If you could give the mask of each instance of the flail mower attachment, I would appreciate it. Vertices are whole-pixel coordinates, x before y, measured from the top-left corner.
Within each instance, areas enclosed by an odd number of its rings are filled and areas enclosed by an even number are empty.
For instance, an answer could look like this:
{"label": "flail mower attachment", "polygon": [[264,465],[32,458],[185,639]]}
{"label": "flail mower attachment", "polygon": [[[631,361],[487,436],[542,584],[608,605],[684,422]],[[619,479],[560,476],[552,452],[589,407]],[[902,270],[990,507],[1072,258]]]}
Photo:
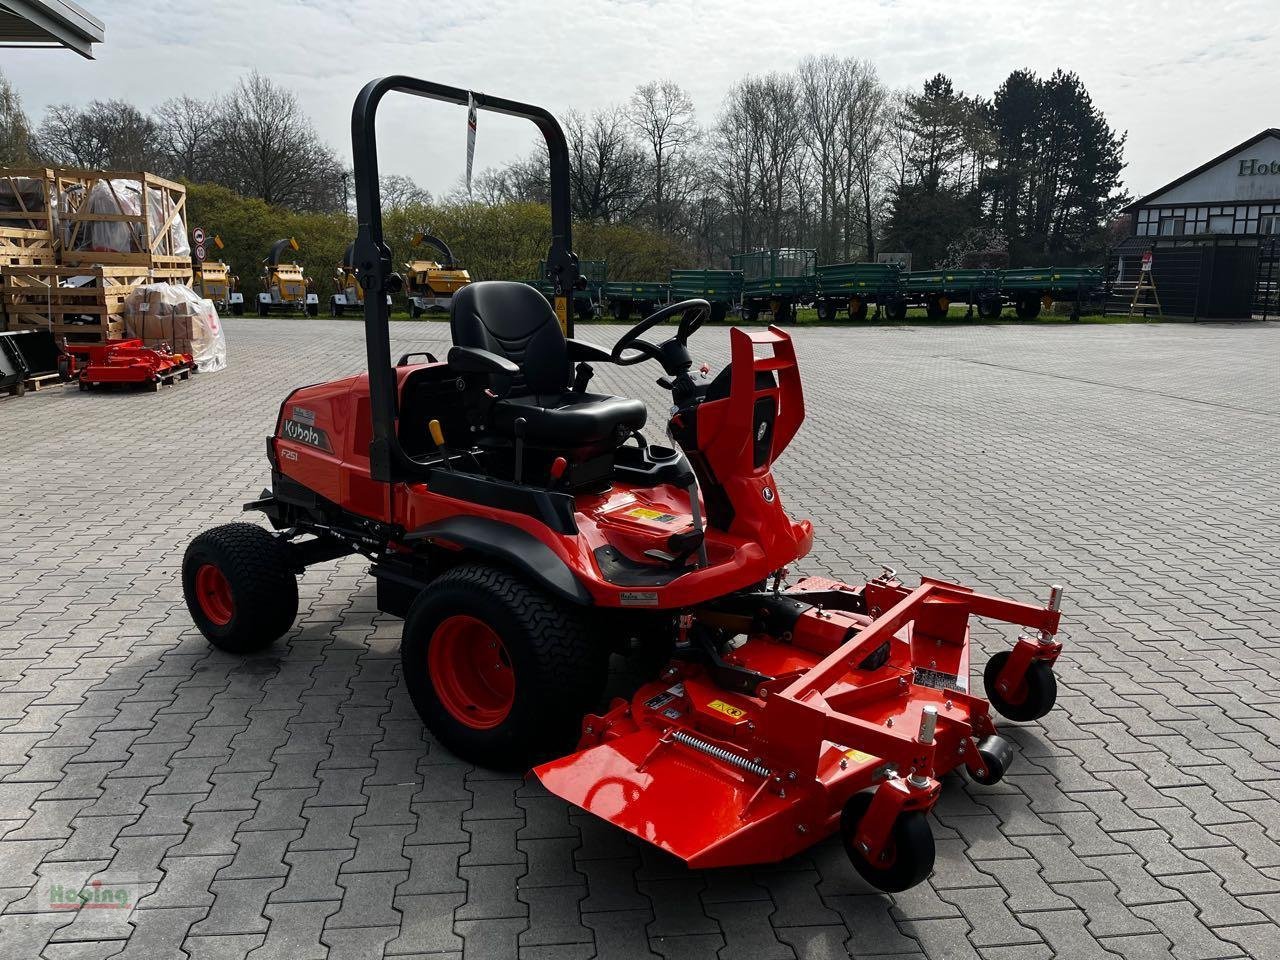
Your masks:
{"label": "flail mower attachment", "polygon": [[63,366],[65,376],[78,379],[81,390],[89,390],[93,387],[113,384],[158,390],[160,385],[188,379],[198,368],[191,355],[174,353],[168,350],[147,347],[140,339],[129,339],[97,344],[64,344],[63,349],[66,362]]}
{"label": "flail mower attachment", "polygon": [[[838,830],[851,861],[866,880],[882,890],[901,891],[923,880],[932,868],[935,845],[925,817],[938,798],[941,777],[961,765],[979,783],[996,783],[1013,757],[1010,743],[996,733],[987,700],[969,693],[969,616],[1029,627],[1011,650],[992,657],[985,674],[987,692],[1000,713],[1022,720],[1043,716],[1053,705],[1061,588],[1054,587],[1047,607],[981,595],[965,587],[931,579],[910,590],[889,572],[859,588],[820,578],[806,578],[790,589],[744,595],[741,602],[716,604],[683,618],[676,657],[658,680],[642,687],[630,701],[615,700],[607,714],[586,718],[579,751],[534,770],[550,791],[671,853],[697,868],[780,861]],[[722,657],[680,656],[707,627],[747,635]]]}

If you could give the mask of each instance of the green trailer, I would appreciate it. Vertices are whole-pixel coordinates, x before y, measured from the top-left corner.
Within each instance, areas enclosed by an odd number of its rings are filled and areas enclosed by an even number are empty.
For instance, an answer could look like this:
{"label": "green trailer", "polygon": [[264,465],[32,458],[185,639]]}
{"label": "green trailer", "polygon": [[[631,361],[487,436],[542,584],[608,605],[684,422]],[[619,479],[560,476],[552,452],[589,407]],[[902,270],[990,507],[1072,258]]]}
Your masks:
{"label": "green trailer", "polygon": [[882,307],[890,319],[900,319],[905,316],[905,302],[903,298],[900,266],[896,264],[867,262],[819,265],[816,271],[816,304],[819,320],[829,322],[835,320],[840,310],[846,310],[850,320],[861,321],[866,319],[871,305],[875,305],[878,313]]}
{"label": "green trailer", "polygon": [[688,299],[705,299],[711,303],[712,319],[717,322],[723,321],[729,311],[740,302],[744,278],[740,270],[712,269],[671,269],[669,275],[669,295],[672,302]]}
{"label": "green trailer", "polygon": [[975,307],[983,319],[993,319],[999,316],[1002,304],[999,296],[997,271],[989,269],[940,269],[924,271],[913,271],[904,275],[904,292],[908,303],[925,307],[929,319],[945,319],[952,303],[964,302],[968,308],[966,319],[971,318]]}
{"label": "green trailer", "polygon": [[749,322],[755,321],[761,312],[770,312],[774,323],[785,323],[794,320],[796,307],[814,302],[817,290],[816,267],[816,250],[805,248],[773,248],[737,254],[732,257],[732,267],[742,271],[743,282],[741,302],[743,318]]}
{"label": "green trailer", "polygon": [[1070,301],[1073,305],[1071,319],[1079,319],[1081,303],[1104,288],[1104,270],[1099,267],[1031,267],[999,270],[999,293],[1001,305],[1006,301],[1012,304],[1018,317],[1025,320],[1034,319],[1039,315],[1042,305],[1047,307],[1054,301]]}
{"label": "green trailer", "polygon": [[[574,292],[574,309],[578,319],[588,321],[596,317],[601,307],[607,272],[607,260],[579,260],[580,279],[585,283]],[[527,282],[551,302],[554,294],[554,286],[548,274],[545,261],[539,260],[536,278]]]}
{"label": "green trailer", "polygon": [[652,313],[658,305],[666,303],[670,297],[670,284],[656,281],[613,281],[603,284],[603,299],[605,305],[614,319],[624,321],[630,318],[634,310],[643,317]]}

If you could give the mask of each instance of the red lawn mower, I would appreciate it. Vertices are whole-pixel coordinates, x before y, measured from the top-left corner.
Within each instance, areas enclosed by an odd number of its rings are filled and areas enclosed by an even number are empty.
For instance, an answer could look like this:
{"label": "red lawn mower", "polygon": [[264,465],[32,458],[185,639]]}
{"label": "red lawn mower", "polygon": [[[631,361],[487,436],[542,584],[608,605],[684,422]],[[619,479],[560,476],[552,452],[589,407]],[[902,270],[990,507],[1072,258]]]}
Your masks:
{"label": "red lawn mower", "polygon": [[[434,737],[460,757],[483,766],[533,770],[549,790],[699,867],[777,861],[839,830],[856,870],[880,890],[904,890],[929,875],[935,852],[926,814],[938,798],[941,776],[961,766],[980,784],[999,781],[1012,759],[1011,745],[996,733],[989,706],[1017,722],[1037,719],[1053,706],[1061,589],[1054,587],[1046,605],[1012,602],[931,578],[908,588],[889,570],[859,587],[812,576],[787,583],[787,568],[811,550],[812,525],[787,516],[770,470],[805,418],[802,387],[791,337],[781,329],[730,331],[731,363],[716,374],[694,366],[688,345],[711,311],[703,299],[667,305],[626,332],[610,352],[572,337],[570,304],[580,273],[571,246],[568,151],[559,124],[542,108],[475,94],[478,107],[533,120],[546,138],[550,160],[554,306],[525,284],[491,281],[464,286],[451,302],[452,345],[444,361],[420,353],[391,364],[387,302],[400,288],[383,235],[373,122],[379,102],[391,90],[466,105],[469,92],[401,76],[367,84],[352,111],[359,229],[355,257],[365,297],[368,374],[296,390],[285,399],[267,446],[273,485],[245,509],[264,512],[275,532],[239,522],[201,533],[188,548],[183,565],[184,594],[196,624],[215,646],[244,654],[269,645],[291,628],[298,607],[297,577],[310,565],[357,552],[370,559],[379,610],[405,618],[401,665],[412,700]],[[636,364],[657,363],[672,400],[668,446],[645,441],[646,408],[640,401],[590,392],[591,363]],[[985,665],[985,699],[969,692],[971,615],[1022,625],[1024,636]],[[600,704],[612,653],[648,656],[652,677],[631,698]]]}

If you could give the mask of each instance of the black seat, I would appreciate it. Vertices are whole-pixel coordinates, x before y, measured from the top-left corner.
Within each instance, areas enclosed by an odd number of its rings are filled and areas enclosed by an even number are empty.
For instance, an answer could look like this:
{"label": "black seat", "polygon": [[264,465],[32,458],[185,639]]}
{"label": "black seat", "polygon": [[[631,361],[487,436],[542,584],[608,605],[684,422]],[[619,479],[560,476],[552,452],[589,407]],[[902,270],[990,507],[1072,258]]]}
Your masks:
{"label": "black seat", "polygon": [[451,331],[454,346],[481,349],[516,364],[520,372],[510,375],[490,373],[490,388],[502,398],[495,401],[488,426],[494,433],[512,435],[516,419],[526,420],[526,441],[543,446],[572,447],[616,446],[646,423],[647,407],[639,400],[572,391],[570,384],[574,349],[585,359],[605,357],[598,348],[565,339],[555,314],[543,296],[527,284],[505,281],[485,281],[468,284],[452,296]]}

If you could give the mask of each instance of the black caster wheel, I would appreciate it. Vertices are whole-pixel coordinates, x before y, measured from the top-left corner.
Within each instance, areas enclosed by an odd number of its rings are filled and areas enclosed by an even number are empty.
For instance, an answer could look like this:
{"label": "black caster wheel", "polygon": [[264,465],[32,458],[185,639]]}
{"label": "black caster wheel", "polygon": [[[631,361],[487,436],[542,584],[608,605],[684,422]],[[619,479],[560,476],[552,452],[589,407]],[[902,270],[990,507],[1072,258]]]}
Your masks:
{"label": "black caster wheel", "polygon": [[874,793],[864,792],[852,796],[842,811],[840,831],[845,850],[853,866],[867,883],[882,891],[892,893],[904,891],[917,885],[929,876],[934,864],[936,851],[933,836],[923,811],[904,812],[893,825],[888,842],[878,857],[873,862],[856,846],[855,838],[859,824],[870,806]]}
{"label": "black caster wheel", "polygon": [[1002,781],[1012,762],[1014,755],[1012,744],[1004,738],[997,735],[992,735],[982,739],[977,745],[977,750],[982,760],[982,766],[966,766],[966,772],[974,782],[985,785],[992,785]]}
{"label": "black caster wheel", "polygon": [[1051,665],[1041,661],[1033,661],[1027,669],[1024,680],[1017,688],[1006,691],[998,690],[996,680],[1010,655],[1010,651],[1002,651],[991,658],[984,672],[984,688],[988,700],[1003,717],[1016,722],[1030,722],[1045,716],[1056,703],[1056,678]]}

